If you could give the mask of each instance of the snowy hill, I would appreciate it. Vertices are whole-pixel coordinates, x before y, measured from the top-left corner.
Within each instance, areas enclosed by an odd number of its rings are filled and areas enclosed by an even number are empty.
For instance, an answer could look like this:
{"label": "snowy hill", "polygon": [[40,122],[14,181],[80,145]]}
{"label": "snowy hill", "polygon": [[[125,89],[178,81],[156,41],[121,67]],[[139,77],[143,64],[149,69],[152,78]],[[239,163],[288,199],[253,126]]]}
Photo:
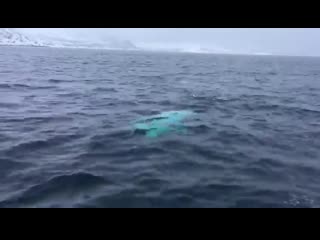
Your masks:
{"label": "snowy hill", "polygon": [[19,46],[44,46],[44,44],[40,41],[35,40],[28,37],[24,35],[13,29],[4,28],[0,28],[0,45]]}
{"label": "snowy hill", "polygon": [[[4,28],[0,28],[0,45],[13,46],[27,46],[40,47],[63,48],[72,48],[95,49],[122,50],[138,50],[149,51],[172,52],[185,53],[218,54],[242,54],[241,52],[237,52],[217,46],[213,44],[195,44],[181,43],[178,45],[175,43],[167,43],[163,44],[154,42],[156,43],[137,42],[136,45],[129,41],[106,36],[102,38],[87,38],[83,39],[59,34],[47,35],[33,35],[22,29]],[[252,53],[255,55],[268,55],[265,53]]]}
{"label": "snowy hill", "polygon": [[31,46],[44,47],[67,48],[78,48],[99,49],[103,49],[126,50],[134,50],[138,48],[135,45],[129,41],[117,40],[112,38],[93,42],[76,40],[60,38],[44,37],[41,38],[33,36],[28,36],[22,33],[15,29],[4,28],[0,28],[0,45],[13,46]]}

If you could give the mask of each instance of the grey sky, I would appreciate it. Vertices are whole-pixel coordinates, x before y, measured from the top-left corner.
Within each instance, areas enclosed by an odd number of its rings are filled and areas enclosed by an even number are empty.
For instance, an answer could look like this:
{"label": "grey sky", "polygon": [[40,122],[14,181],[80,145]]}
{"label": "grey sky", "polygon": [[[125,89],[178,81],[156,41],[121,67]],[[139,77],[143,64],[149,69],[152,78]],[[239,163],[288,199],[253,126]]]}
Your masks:
{"label": "grey sky", "polygon": [[162,28],[158,29],[154,28],[110,28],[90,29],[86,28],[74,29],[63,29],[20,29],[27,33],[54,36],[58,36],[70,38],[81,38],[89,40],[101,39],[109,37],[117,38],[123,40],[129,40],[139,45],[148,45],[166,47],[166,46],[175,47],[183,46],[190,47],[202,47],[214,49],[218,51],[234,53],[264,53],[290,55],[315,55],[320,56],[320,29],[286,29],[282,28],[276,29],[248,29],[244,28],[234,29],[230,28],[226,29],[220,28],[200,28],[196,29],[188,28]]}

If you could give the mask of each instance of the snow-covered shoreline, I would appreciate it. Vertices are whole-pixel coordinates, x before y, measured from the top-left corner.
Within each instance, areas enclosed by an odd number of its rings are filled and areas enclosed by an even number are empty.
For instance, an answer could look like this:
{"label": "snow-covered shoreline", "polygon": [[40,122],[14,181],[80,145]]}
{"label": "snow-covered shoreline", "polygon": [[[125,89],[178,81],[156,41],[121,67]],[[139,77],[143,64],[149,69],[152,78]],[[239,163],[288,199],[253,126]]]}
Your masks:
{"label": "snow-covered shoreline", "polygon": [[268,56],[273,54],[265,53],[236,53],[230,50],[216,47],[212,48],[205,46],[180,45],[179,47],[168,44],[165,46],[155,44],[139,43],[133,43],[127,40],[114,39],[111,37],[107,39],[96,41],[89,41],[74,39],[51,37],[41,37],[24,34],[18,29],[0,28],[0,46],[11,47],[9,46],[20,47],[27,47],[67,49],[78,49],[99,50],[122,51],[131,51],[175,53],[205,54],[206,55],[216,54],[231,55],[247,55]]}
{"label": "snow-covered shoreline", "polygon": [[60,48],[91,49],[95,49],[118,50],[135,50],[138,48],[134,44],[129,41],[112,40],[100,42],[89,42],[72,40],[64,39],[51,39],[49,38],[45,39],[41,39],[30,36],[23,34],[17,30],[13,29],[3,28],[0,31],[0,46],[8,46],[41,47]]}

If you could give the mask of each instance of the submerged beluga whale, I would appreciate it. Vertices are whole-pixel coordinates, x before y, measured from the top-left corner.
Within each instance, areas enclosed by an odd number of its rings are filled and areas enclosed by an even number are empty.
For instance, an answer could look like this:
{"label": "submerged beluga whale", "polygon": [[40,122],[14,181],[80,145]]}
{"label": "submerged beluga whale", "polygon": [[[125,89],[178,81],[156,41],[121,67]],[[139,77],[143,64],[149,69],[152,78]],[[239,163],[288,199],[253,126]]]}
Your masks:
{"label": "submerged beluga whale", "polygon": [[186,130],[183,124],[184,120],[192,116],[194,112],[187,110],[181,111],[173,111],[163,112],[159,114],[143,118],[134,123],[134,127],[135,131],[139,131],[144,133],[148,138],[155,138],[167,133],[174,131],[180,133],[185,133]]}

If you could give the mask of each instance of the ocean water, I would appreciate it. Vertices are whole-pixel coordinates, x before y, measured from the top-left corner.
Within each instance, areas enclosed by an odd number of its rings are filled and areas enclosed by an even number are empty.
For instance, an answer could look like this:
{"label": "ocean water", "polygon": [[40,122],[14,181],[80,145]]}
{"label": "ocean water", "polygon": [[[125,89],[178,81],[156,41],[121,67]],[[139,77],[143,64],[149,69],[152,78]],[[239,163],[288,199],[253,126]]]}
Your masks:
{"label": "ocean water", "polygon": [[[0,47],[0,207],[104,207],[203,208],[216,207],[223,208],[252,207],[265,208],[270,207],[283,208],[300,207],[315,208],[320,206],[320,58],[183,54],[35,48]],[[194,111],[196,117],[185,123],[185,131],[168,133],[152,139],[133,129],[132,123],[140,118],[165,112],[179,110]]]}

